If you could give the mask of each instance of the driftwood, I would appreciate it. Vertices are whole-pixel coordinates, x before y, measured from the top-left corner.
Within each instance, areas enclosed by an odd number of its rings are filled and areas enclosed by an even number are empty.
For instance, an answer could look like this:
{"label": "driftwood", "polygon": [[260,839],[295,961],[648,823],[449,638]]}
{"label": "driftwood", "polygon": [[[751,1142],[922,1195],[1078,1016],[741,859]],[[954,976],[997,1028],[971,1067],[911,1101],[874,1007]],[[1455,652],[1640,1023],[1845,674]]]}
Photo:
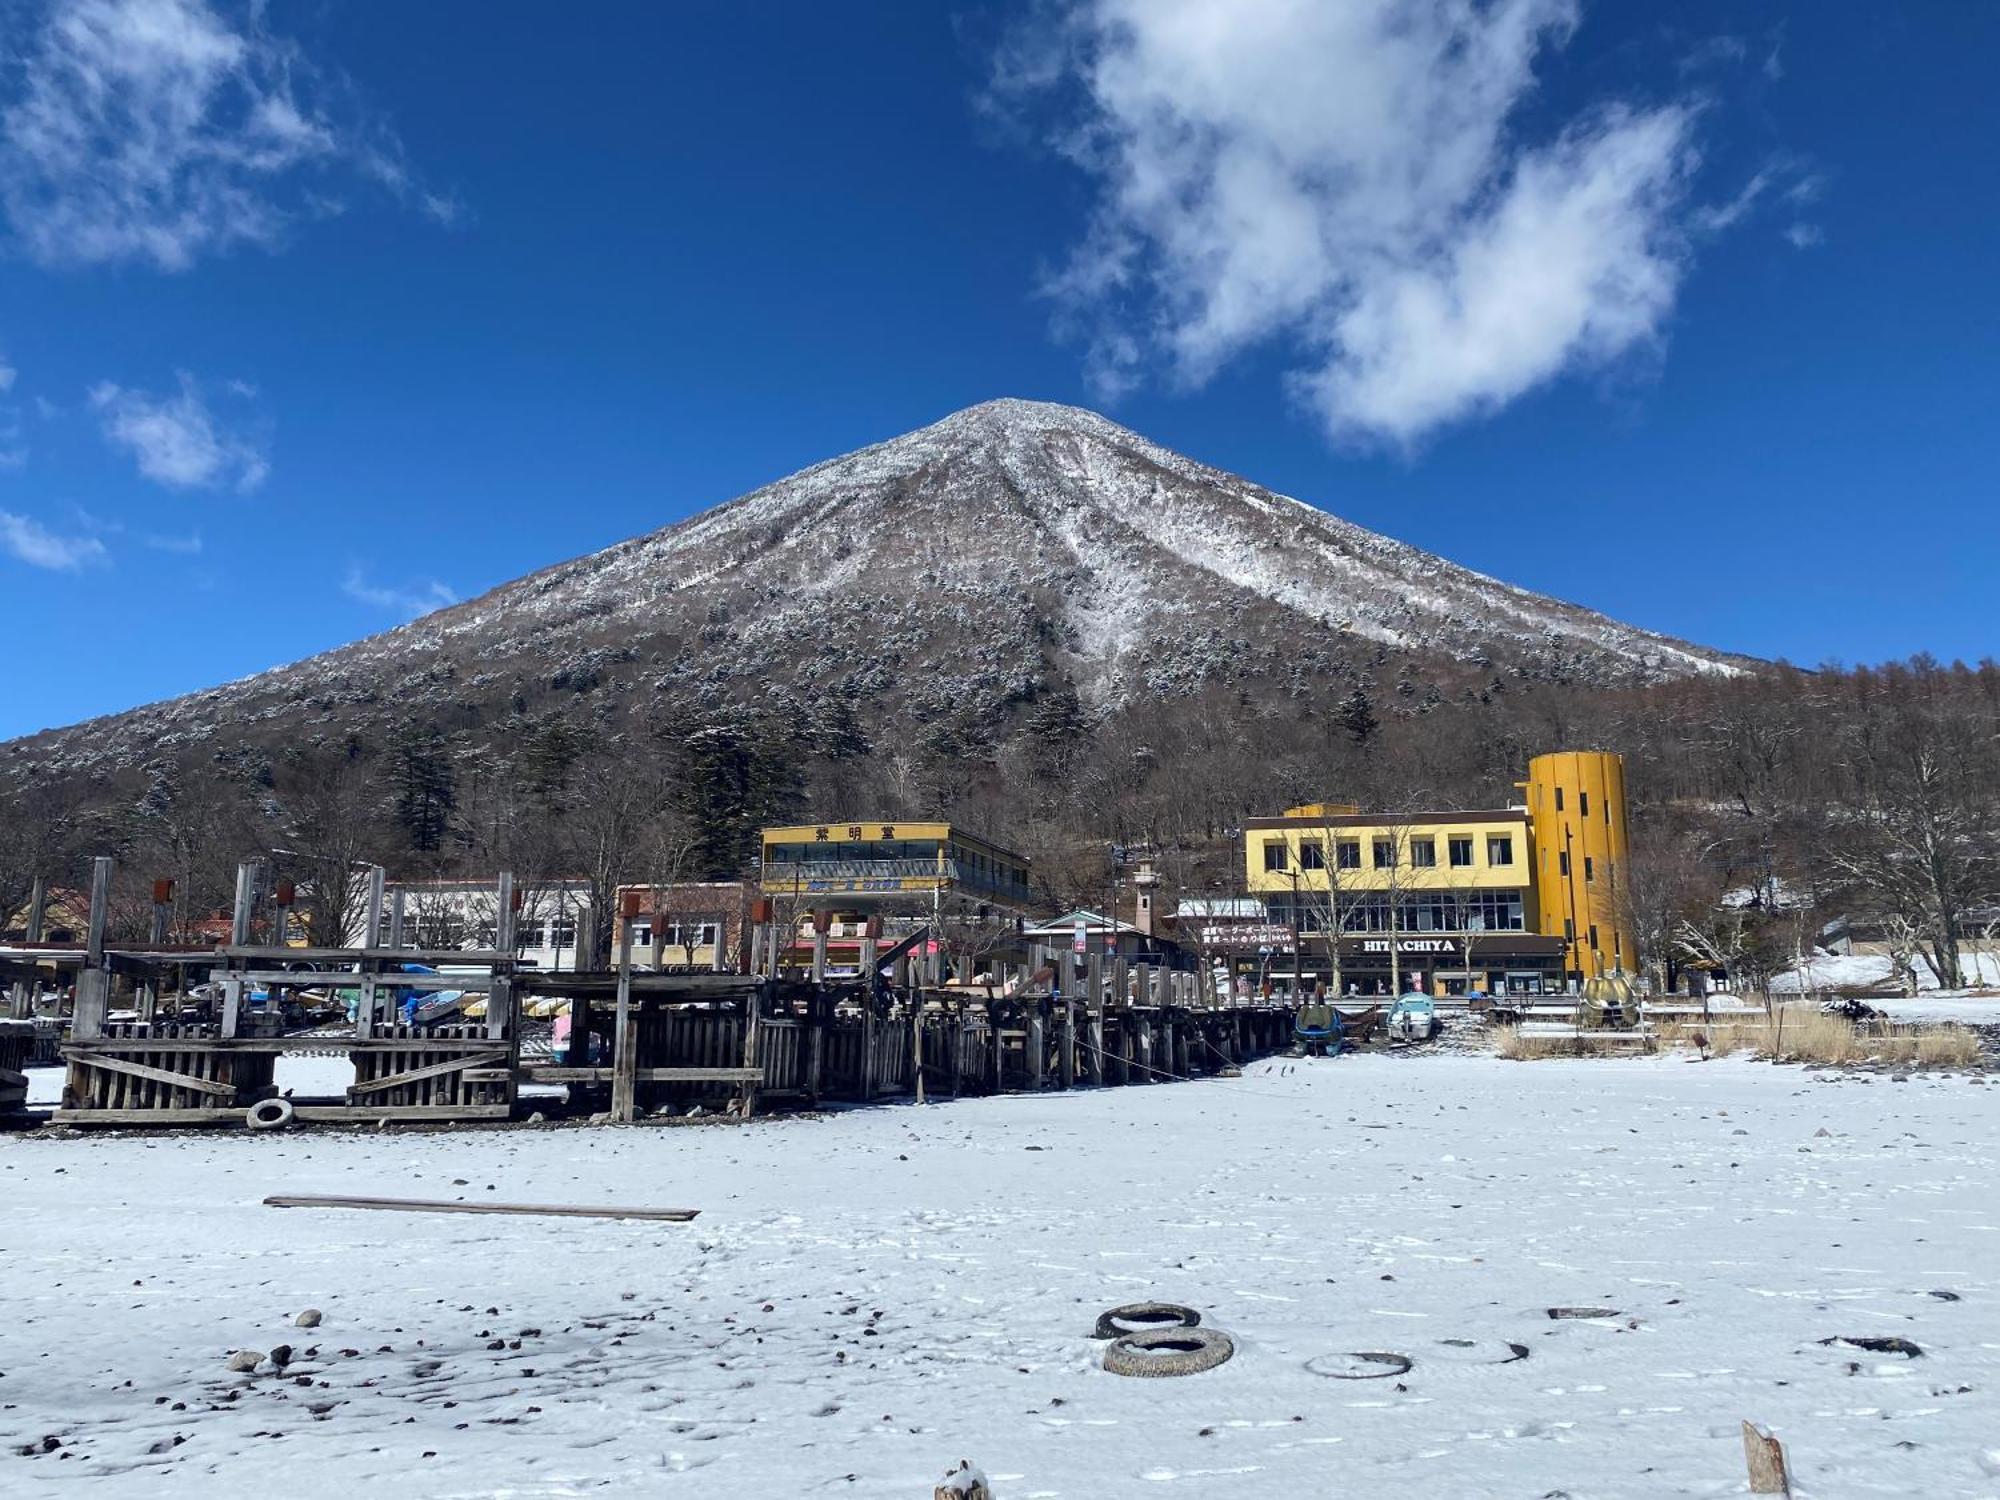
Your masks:
{"label": "driftwood", "polygon": [[589,1218],[640,1219],[670,1222],[688,1222],[697,1216],[699,1209],[632,1208],[609,1206],[546,1205],[464,1201],[429,1200],[329,1195],[272,1195],[263,1200],[266,1206],[285,1208],[296,1207],[454,1213],[533,1215]]}
{"label": "driftwood", "polygon": [[1742,1437],[1751,1493],[1789,1496],[1791,1492],[1785,1454],[1781,1443],[1766,1429],[1746,1420],[1742,1424]]}

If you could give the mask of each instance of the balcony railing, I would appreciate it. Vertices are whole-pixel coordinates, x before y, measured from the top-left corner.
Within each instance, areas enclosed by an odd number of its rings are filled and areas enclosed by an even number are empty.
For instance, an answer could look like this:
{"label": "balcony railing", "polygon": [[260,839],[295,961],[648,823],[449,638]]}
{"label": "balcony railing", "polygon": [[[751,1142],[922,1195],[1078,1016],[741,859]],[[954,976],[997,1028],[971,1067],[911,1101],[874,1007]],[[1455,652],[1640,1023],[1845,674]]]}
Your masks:
{"label": "balcony railing", "polygon": [[957,863],[949,859],[919,858],[914,859],[856,860],[819,860],[765,864],[762,874],[763,884],[769,888],[786,888],[795,880],[804,888],[814,880],[942,878],[951,881],[959,880]]}

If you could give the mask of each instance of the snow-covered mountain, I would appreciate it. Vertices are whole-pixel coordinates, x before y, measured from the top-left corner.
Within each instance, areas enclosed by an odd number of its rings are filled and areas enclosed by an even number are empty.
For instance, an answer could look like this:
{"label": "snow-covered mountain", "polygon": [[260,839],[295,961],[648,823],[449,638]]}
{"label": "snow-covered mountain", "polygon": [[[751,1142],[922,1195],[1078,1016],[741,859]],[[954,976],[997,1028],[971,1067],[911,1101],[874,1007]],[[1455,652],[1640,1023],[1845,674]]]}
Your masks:
{"label": "snow-covered mountain", "polygon": [[1085,699],[1108,703],[1216,679],[1338,682],[1383,675],[1460,684],[1498,677],[1609,683],[1742,670],[1749,664],[1482,575],[1169,451],[1087,410],[1002,399],[966,409],[920,431],[820,464],[678,524],[534,574],[376,637],[207,691],[13,742],[0,756],[0,775],[116,767],[256,738],[315,737],[416,715],[461,730],[582,694],[619,709],[659,697],[709,700],[838,694],[912,717],[1029,702],[1053,682],[1071,680]]}

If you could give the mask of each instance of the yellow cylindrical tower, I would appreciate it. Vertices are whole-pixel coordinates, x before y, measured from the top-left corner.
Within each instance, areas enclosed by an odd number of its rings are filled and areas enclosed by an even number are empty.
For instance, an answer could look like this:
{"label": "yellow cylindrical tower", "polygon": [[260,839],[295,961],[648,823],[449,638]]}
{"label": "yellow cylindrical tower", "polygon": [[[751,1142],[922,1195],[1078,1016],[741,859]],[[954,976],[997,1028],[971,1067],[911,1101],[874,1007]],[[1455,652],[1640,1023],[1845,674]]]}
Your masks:
{"label": "yellow cylindrical tower", "polygon": [[1565,939],[1565,971],[1577,982],[1616,972],[1636,972],[1639,966],[1628,884],[1629,840],[1622,756],[1606,751],[1568,751],[1539,755],[1530,760],[1525,788],[1533,842],[1540,932]]}

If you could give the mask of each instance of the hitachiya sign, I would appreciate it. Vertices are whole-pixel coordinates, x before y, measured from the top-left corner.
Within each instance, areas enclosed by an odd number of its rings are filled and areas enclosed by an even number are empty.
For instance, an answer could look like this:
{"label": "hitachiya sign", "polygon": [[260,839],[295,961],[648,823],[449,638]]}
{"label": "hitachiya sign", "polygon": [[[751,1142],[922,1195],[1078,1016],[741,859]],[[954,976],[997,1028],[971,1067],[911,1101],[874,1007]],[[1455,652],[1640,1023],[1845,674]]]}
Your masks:
{"label": "hitachiya sign", "polygon": [[[1444,938],[1400,938],[1395,941],[1395,953],[1415,955],[1456,953],[1459,947],[1454,941]],[[1364,954],[1386,954],[1390,952],[1390,939],[1361,939],[1358,944],[1358,951]]]}

